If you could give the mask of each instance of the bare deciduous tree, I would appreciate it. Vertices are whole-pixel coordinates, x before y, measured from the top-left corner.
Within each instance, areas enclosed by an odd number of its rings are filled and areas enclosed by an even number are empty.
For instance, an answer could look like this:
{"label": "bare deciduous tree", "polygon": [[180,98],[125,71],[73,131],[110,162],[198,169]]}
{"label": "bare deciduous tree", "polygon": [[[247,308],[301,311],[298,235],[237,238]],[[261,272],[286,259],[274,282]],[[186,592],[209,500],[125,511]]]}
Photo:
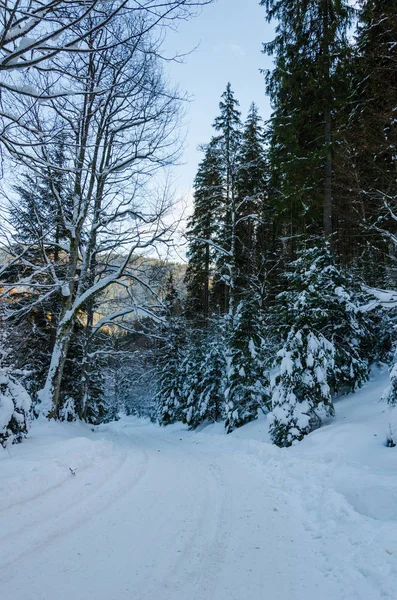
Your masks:
{"label": "bare deciduous tree", "polygon": [[[57,94],[42,95],[40,102],[31,95],[16,94],[13,101],[17,113],[27,115],[26,127],[15,120],[1,138],[13,162],[48,180],[56,218],[42,223],[30,244],[18,244],[18,237],[4,218],[2,238],[8,259],[3,269],[6,274],[15,268],[19,276],[10,282],[4,277],[4,293],[9,296],[16,285],[29,290],[31,301],[13,309],[13,316],[24,313],[56,294],[61,298],[53,351],[46,383],[40,394],[42,411],[56,418],[58,414],[63,371],[76,320],[84,310],[88,327],[92,335],[106,324],[117,322],[130,312],[155,316],[152,306],[142,303],[131,291],[131,280],[148,290],[149,284],[140,274],[143,254],[153,251],[158,245],[171,243],[172,229],[164,220],[169,204],[169,194],[159,195],[150,183],[155,172],[173,162],[178,152],[178,112],[180,104],[178,94],[166,85],[158,56],[159,38],[155,39],[152,24],[162,17],[172,18],[172,11],[185,10],[194,2],[169,2],[162,4],[143,2],[147,15],[141,10],[124,14],[123,22],[97,28],[95,22],[104,18],[90,15],[72,26],[75,34],[89,46],[90,52],[59,52],[51,58],[51,68],[35,70],[30,76],[32,83],[49,90],[57,88]],[[95,316],[94,301],[113,285],[126,290],[129,301],[120,309],[105,309],[100,318]],[[64,158],[61,164],[54,163],[52,149],[62,139]],[[64,240],[57,239],[54,233],[61,219]],[[62,186],[57,185],[62,174]]]}

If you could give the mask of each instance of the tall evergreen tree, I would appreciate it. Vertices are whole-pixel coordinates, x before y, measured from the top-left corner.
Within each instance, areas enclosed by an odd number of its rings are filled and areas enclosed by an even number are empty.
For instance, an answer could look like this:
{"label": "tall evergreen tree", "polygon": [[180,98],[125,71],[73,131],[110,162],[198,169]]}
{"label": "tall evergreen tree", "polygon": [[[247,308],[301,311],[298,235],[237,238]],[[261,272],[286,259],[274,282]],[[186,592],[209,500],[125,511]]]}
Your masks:
{"label": "tall evergreen tree", "polygon": [[348,125],[345,132],[346,160],[349,176],[347,183],[350,192],[351,202],[356,208],[356,224],[358,219],[364,236],[365,244],[363,250],[368,281],[375,285],[395,285],[396,279],[394,271],[397,252],[394,235],[397,210],[396,150],[397,146],[396,101],[397,77],[397,14],[394,0],[362,0],[356,40],[356,52],[352,65],[350,111]]}
{"label": "tall evergreen tree", "polygon": [[250,107],[243,131],[238,156],[238,168],[236,186],[237,199],[236,224],[236,285],[237,289],[246,287],[250,278],[257,272],[259,259],[258,253],[263,249],[263,243],[257,239],[262,232],[261,221],[264,216],[264,208],[266,199],[267,177],[267,167],[264,143],[265,141],[262,120],[254,103]]}
{"label": "tall evergreen tree", "polygon": [[186,329],[181,314],[181,303],[171,273],[167,285],[167,291],[165,300],[166,314],[167,321],[163,332],[164,342],[158,350],[157,368],[158,380],[157,402],[158,406],[158,417],[160,424],[165,425],[185,420],[186,410],[186,405],[184,393],[184,379],[182,367],[186,353]]}
{"label": "tall evergreen tree", "polygon": [[205,334],[197,331],[193,331],[188,342],[184,358],[181,365],[183,376],[182,393],[186,407],[185,410],[185,418],[188,425],[194,429],[201,423],[206,420],[207,416],[201,405],[201,395],[203,388],[203,371],[205,352]]}
{"label": "tall evergreen tree", "polygon": [[269,362],[266,352],[264,337],[266,330],[260,296],[251,289],[239,304],[234,319],[233,328],[229,335],[227,353],[227,375],[225,395],[225,424],[228,433],[248,422],[257,419],[259,409],[269,408],[270,404],[268,372]]}
{"label": "tall evergreen tree", "polygon": [[333,367],[327,375],[329,384],[334,392],[353,391],[367,380],[371,364],[376,359],[385,356],[390,347],[390,337],[381,334],[381,329],[377,314],[361,309],[370,303],[370,299],[362,290],[359,282],[352,277],[346,270],[338,266],[328,244],[301,250],[297,258],[288,268],[286,279],[287,290],[278,296],[278,301],[274,309],[274,317],[275,326],[282,336],[282,340],[287,340],[291,328],[296,328],[299,322],[302,330],[307,323],[315,335],[321,335],[334,346]]}
{"label": "tall evergreen tree", "polygon": [[262,0],[261,4],[267,9],[267,20],[278,19],[275,40],[264,45],[264,52],[275,55],[275,70],[267,75],[267,90],[275,108],[271,121],[271,141],[270,162],[273,171],[272,186],[277,192],[276,197],[284,223],[284,235],[294,235],[309,229],[315,233],[323,232],[327,238],[333,231],[333,207],[332,188],[334,137],[331,129],[337,104],[335,92],[337,66],[341,54],[348,44],[347,35],[351,12],[348,0]]}
{"label": "tall evergreen tree", "polygon": [[219,248],[217,257],[214,281],[214,295],[217,299],[222,312],[226,313],[230,310],[233,314],[236,273],[236,232],[237,210],[237,192],[236,188],[238,171],[238,155],[241,139],[241,121],[239,108],[239,103],[235,97],[229,82],[219,104],[220,114],[215,120],[214,127],[218,133],[221,150],[222,167],[224,176],[224,203],[221,227],[217,244]]}
{"label": "tall evergreen tree", "polygon": [[188,371],[186,378],[186,391],[185,395],[188,399],[187,414],[187,422],[193,429],[205,421],[216,422],[224,415],[226,372],[225,337],[224,322],[222,317],[216,321],[212,320],[211,324],[202,336],[196,336],[195,342],[192,346],[192,355],[187,357]]}
{"label": "tall evergreen tree", "polygon": [[[66,239],[66,233],[64,227],[64,217],[68,218],[72,204],[66,176],[62,170],[66,165],[64,142],[61,138],[56,140],[48,158],[49,166],[39,174],[34,176],[29,173],[23,174],[21,182],[13,188],[18,195],[18,200],[11,203],[11,221],[17,232],[17,239],[22,243],[36,242],[42,239],[50,240],[54,242],[53,259],[57,264],[60,253],[60,244]],[[60,212],[60,208],[54,193],[62,199],[62,215]]]}
{"label": "tall evergreen tree", "polygon": [[200,415],[204,415],[206,420],[211,422],[215,422],[222,418],[224,414],[224,393],[226,377],[225,336],[224,326],[222,320],[212,324],[211,328],[208,332],[206,343],[204,348],[205,352],[201,373],[202,378],[199,402],[199,411]]}
{"label": "tall evergreen tree", "polygon": [[188,223],[187,236],[189,244],[188,257],[188,264],[185,279],[187,290],[187,314],[195,318],[200,317],[207,321],[212,307],[210,295],[210,283],[216,254],[215,245],[219,236],[219,231],[223,212],[224,196],[222,163],[219,139],[214,137],[204,149],[205,155],[199,166],[194,185],[194,208],[193,213]]}
{"label": "tall evergreen tree", "polygon": [[270,433],[273,442],[280,447],[289,446],[298,441],[315,428],[321,424],[322,417],[334,415],[330,388],[328,384],[327,373],[333,365],[333,346],[322,334],[315,331],[305,304],[300,305],[301,312],[288,334],[285,344],[278,354],[280,371],[276,379],[272,397],[272,410],[269,415]]}

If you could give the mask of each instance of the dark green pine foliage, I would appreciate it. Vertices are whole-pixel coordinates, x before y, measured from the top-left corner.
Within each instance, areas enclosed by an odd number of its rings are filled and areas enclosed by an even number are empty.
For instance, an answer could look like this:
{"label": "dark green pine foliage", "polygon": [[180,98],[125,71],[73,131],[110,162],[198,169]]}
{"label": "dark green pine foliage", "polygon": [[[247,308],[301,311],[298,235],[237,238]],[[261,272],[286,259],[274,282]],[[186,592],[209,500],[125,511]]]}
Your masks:
{"label": "dark green pine foliage", "polygon": [[184,392],[184,373],[182,369],[187,348],[186,331],[186,324],[181,315],[181,304],[174,283],[172,274],[170,274],[164,303],[166,307],[166,324],[163,330],[163,342],[158,350],[157,367],[158,388],[157,395],[158,411],[158,420],[161,425],[167,425],[179,421],[185,421],[186,407]]}
{"label": "dark green pine foliage", "polygon": [[54,298],[39,304],[27,314],[22,317],[13,316],[14,309],[20,308],[31,301],[31,298],[27,298],[25,293],[22,293],[13,298],[19,301],[10,305],[8,327],[13,331],[13,335],[9,337],[9,358],[12,364],[19,370],[29,375],[22,377],[21,382],[26,388],[32,399],[34,408],[38,391],[44,386],[46,369],[49,368],[54,334],[54,321],[57,315],[53,313],[57,305]]}
{"label": "dark green pine foliage", "polygon": [[202,369],[202,379],[201,392],[199,402],[199,411],[201,415],[205,415],[206,420],[213,422],[217,421],[224,415],[224,392],[226,372],[225,341],[225,333],[222,320],[220,323],[213,323],[211,328],[208,333],[205,348],[205,354]]}
{"label": "dark green pine foliage", "polygon": [[364,136],[361,158],[365,160],[365,165],[371,173],[367,181],[367,188],[376,189],[395,196],[397,188],[395,164],[396,160],[397,138],[396,108],[397,68],[397,14],[395,2],[391,0],[367,0],[362,3],[357,38],[357,45],[359,53],[358,61],[361,68],[358,73],[357,107],[360,112],[358,123],[360,137]]}
{"label": "dark green pine foliage", "polygon": [[181,368],[185,354],[186,345],[184,325],[181,323],[179,318],[170,318],[165,342],[161,350],[161,354],[158,360],[158,391],[157,396],[159,421],[161,425],[167,425],[179,421],[185,421],[184,382],[183,373]]}
{"label": "dark green pine foliage", "polygon": [[278,20],[275,40],[264,45],[264,52],[275,55],[275,69],[267,75],[267,91],[274,107],[270,125],[270,145],[269,160],[271,172],[270,184],[273,191],[273,203],[277,207],[284,237],[291,236],[305,232],[331,234],[334,208],[332,194],[333,154],[335,146],[333,123],[338,101],[334,90],[339,85],[337,72],[338,61],[348,45],[347,34],[351,11],[347,0],[262,0],[261,4],[266,8],[268,21],[274,19]]}
{"label": "dark green pine foliage", "polygon": [[[397,203],[397,188],[396,165],[397,141],[396,95],[397,83],[397,13],[395,0],[362,0],[356,43],[356,58],[353,64],[351,104],[352,110],[349,116],[349,126],[346,133],[348,146],[351,150],[349,183],[355,194],[354,202],[367,233],[368,249],[365,256],[369,264],[365,272],[368,281],[375,285],[395,285],[396,280],[394,271],[396,255],[394,232],[396,223]],[[395,247],[391,253],[390,240]]]}
{"label": "dark green pine foliage", "polygon": [[[78,320],[75,325],[73,337],[65,364],[59,410],[59,420],[70,421],[83,420],[91,424],[97,425],[110,419],[116,415],[107,402],[106,385],[104,373],[108,360],[106,353],[107,346],[106,341],[101,338],[94,338],[90,346],[90,354],[86,357],[86,347],[87,325]],[[85,377],[89,382],[85,386]],[[85,315],[81,315],[84,321]]]}
{"label": "dark green pine foliage", "polygon": [[207,416],[201,409],[200,402],[204,382],[202,373],[204,364],[205,350],[205,333],[194,330],[191,334],[186,350],[185,356],[182,362],[181,369],[183,374],[182,395],[185,406],[185,419],[187,424],[193,429],[197,427],[202,422],[206,420]]}
{"label": "dark green pine foliage", "polygon": [[329,285],[329,251],[315,248],[301,251],[298,259],[291,264],[285,279],[289,289],[278,296],[272,312],[274,328],[281,336],[281,348],[277,354],[276,366],[280,369],[273,384],[272,397],[272,410],[269,416],[269,430],[272,441],[280,447],[289,446],[300,440],[311,431],[320,425],[324,416],[334,415],[329,378],[334,371],[334,363],[335,349],[331,341],[325,337],[323,332],[328,322],[334,316],[330,313],[333,297],[329,306],[329,293],[323,288],[324,284]]}
{"label": "dark green pine foliage", "polygon": [[17,237],[20,242],[24,243],[35,242],[42,239],[43,235],[47,235],[48,229],[52,226],[51,211],[48,201],[48,182],[42,178],[34,177],[27,173],[22,176],[22,182],[13,189],[19,196],[17,204],[13,204],[10,211],[11,217],[11,221],[17,232]]}
{"label": "dark green pine foliage", "polygon": [[188,264],[185,277],[187,291],[186,312],[189,317],[206,322],[212,310],[211,293],[210,287],[216,252],[214,244],[218,238],[224,204],[223,174],[219,140],[215,137],[204,149],[205,155],[199,166],[194,185],[194,211],[188,222],[187,236],[189,245],[188,256]]}
{"label": "dark green pine foliage", "polygon": [[332,344],[320,333],[316,329],[316,315],[313,306],[306,302],[307,298],[302,295],[298,302],[294,306],[296,320],[288,333],[285,343],[278,353],[279,374],[277,375],[272,395],[272,410],[269,416],[269,430],[272,442],[281,447],[289,446],[300,440],[314,429],[320,426],[323,418],[334,414],[330,388],[328,384],[327,377],[329,370],[333,368],[333,358],[334,350]]}
{"label": "dark green pine foliage", "polygon": [[384,323],[378,312],[362,310],[362,306],[371,306],[371,299],[363,292],[359,282],[352,277],[346,270],[338,266],[328,244],[324,246],[314,247],[300,251],[298,259],[291,264],[287,276],[288,291],[278,295],[278,302],[274,309],[275,327],[284,335],[284,340],[288,337],[290,329],[300,322],[303,328],[306,318],[312,332],[316,335],[321,335],[334,346],[334,367],[328,371],[327,379],[331,388],[337,392],[353,391],[367,380],[371,364],[375,359],[386,354],[391,340],[380,333]]}
{"label": "dark green pine foliage", "polygon": [[[66,166],[66,159],[63,140],[59,140],[54,146],[48,159],[49,167],[45,169],[38,176],[33,176],[27,173],[22,176],[22,182],[14,188],[19,197],[17,202],[12,204],[10,212],[12,222],[17,232],[17,237],[20,242],[37,244],[41,241],[54,243],[53,255],[54,261],[58,261],[60,251],[59,246],[66,237],[65,223],[70,215],[72,205],[70,193],[68,192],[67,179],[62,169]],[[62,206],[58,202],[56,196],[61,200]]]}
{"label": "dark green pine foliage", "polygon": [[225,394],[225,425],[228,433],[257,418],[259,409],[270,408],[270,395],[268,373],[268,358],[265,351],[265,342],[264,337],[266,329],[260,295],[253,290],[238,304],[234,319],[233,328],[229,335],[227,351],[227,380]]}
{"label": "dark green pine foliage", "polygon": [[236,239],[236,291],[247,286],[251,277],[257,273],[261,257],[259,253],[264,248],[263,240],[258,239],[263,231],[262,224],[266,199],[267,177],[267,168],[262,120],[258,113],[256,105],[252,103],[247,117],[242,135],[238,156],[238,169],[236,181],[237,208]]}
{"label": "dark green pine foliage", "polygon": [[194,370],[186,376],[187,388],[185,395],[188,395],[187,422],[193,429],[205,421],[210,422],[217,422],[224,415],[224,394],[226,371],[225,348],[225,333],[222,319],[212,322],[203,335],[197,339],[192,355],[189,359],[189,371]]}
{"label": "dark green pine foliage", "polygon": [[104,341],[99,338],[94,337],[90,345],[90,352],[87,363],[87,371],[88,387],[84,389],[86,396],[82,407],[78,405],[80,417],[87,422],[95,425],[117,419],[117,407],[107,399],[108,393],[106,386],[106,378],[105,374],[108,363],[107,347],[106,340]]}
{"label": "dark green pine foliage", "polygon": [[[9,341],[9,360],[16,368],[23,373],[20,378],[21,382],[26,388],[32,400],[34,413],[37,400],[37,393],[44,386],[46,370],[49,368],[60,304],[60,291],[56,290],[47,298],[30,308],[32,303],[31,292],[23,289],[13,294],[14,301],[8,308],[7,315],[9,326],[14,332]],[[82,380],[83,368],[83,346],[85,338],[86,329],[83,324],[85,315],[81,315],[81,319],[77,320],[64,369],[62,387],[60,397],[60,419],[70,421],[80,418],[85,418],[81,410],[81,401],[83,394]],[[101,403],[101,397],[104,393],[104,385],[99,393],[99,383],[102,375],[97,362],[94,358],[89,367],[91,372],[90,381],[92,392],[91,402]],[[47,284],[52,284],[46,274],[43,278],[43,287]],[[22,310],[26,306],[28,312],[19,314],[18,310]]]}
{"label": "dark green pine foliage", "polygon": [[345,271],[337,266],[331,248],[327,245],[301,250],[297,260],[292,263],[285,277],[289,290],[280,294],[273,309],[274,329],[281,334],[281,349],[278,353],[279,373],[273,386],[271,424],[270,431],[273,441],[280,446],[287,446],[301,439],[308,433],[321,424],[323,417],[333,416],[332,391],[340,393],[353,391],[367,380],[371,364],[376,360],[385,356],[390,349],[390,336],[384,333],[387,328],[379,308],[361,289],[360,284]]}
{"label": "dark green pine foliage", "polygon": [[82,418],[79,408],[81,398],[83,393],[82,386],[82,371],[83,353],[84,327],[79,320],[75,325],[72,341],[70,346],[65,364],[61,392],[60,399],[58,420],[73,421]]}
{"label": "dark green pine foliage", "polygon": [[222,313],[227,313],[234,301],[234,293],[236,274],[236,229],[237,195],[238,155],[241,139],[241,121],[239,108],[239,103],[235,97],[229,82],[219,104],[220,114],[215,120],[214,127],[218,133],[221,155],[221,165],[223,173],[224,201],[221,219],[221,225],[217,242],[218,247],[213,287],[213,296],[217,305]]}

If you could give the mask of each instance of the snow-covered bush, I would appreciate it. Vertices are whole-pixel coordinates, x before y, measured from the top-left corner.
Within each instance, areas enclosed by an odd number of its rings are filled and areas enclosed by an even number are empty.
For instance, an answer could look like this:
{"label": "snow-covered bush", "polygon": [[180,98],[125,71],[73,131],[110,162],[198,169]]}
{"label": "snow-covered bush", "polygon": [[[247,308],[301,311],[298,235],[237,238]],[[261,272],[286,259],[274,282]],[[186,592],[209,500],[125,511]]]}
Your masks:
{"label": "snow-covered bush", "polygon": [[29,395],[23,386],[17,381],[8,368],[0,367],[0,444],[4,447],[10,443],[20,443],[27,433],[29,422],[29,412],[31,405],[31,400]]}
{"label": "snow-covered bush", "polygon": [[332,416],[334,412],[330,390],[327,380],[327,373],[333,364],[334,347],[321,334],[315,333],[307,326],[300,329],[292,328],[289,334],[285,346],[278,352],[278,359],[280,363],[280,371],[276,379],[272,397],[272,410],[268,417],[272,441],[280,447],[289,446],[302,439],[307,433],[320,426],[324,416]]}

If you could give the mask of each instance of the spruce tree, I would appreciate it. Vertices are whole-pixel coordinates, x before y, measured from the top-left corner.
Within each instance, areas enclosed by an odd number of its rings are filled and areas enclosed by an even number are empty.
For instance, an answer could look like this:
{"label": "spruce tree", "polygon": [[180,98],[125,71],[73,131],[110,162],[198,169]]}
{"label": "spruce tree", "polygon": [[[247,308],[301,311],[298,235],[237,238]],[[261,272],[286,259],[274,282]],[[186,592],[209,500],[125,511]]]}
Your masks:
{"label": "spruce tree", "polygon": [[196,336],[195,343],[191,345],[190,353],[186,359],[185,397],[187,398],[187,423],[194,429],[204,421],[217,422],[224,414],[224,396],[226,376],[225,343],[225,335],[223,319],[219,319],[211,324],[201,336]]}
{"label": "spruce tree", "polygon": [[357,90],[355,95],[357,116],[356,140],[359,153],[357,168],[366,169],[367,192],[383,193],[389,197],[393,197],[397,188],[395,169],[395,150],[397,142],[396,109],[396,101],[395,92],[397,84],[397,15],[395,3],[391,0],[368,0],[361,2],[362,8],[359,14],[359,23],[357,37],[357,45],[358,51],[356,80]]}
{"label": "spruce tree", "polygon": [[[284,445],[301,438],[315,426],[321,425],[321,415],[333,415],[331,392],[353,391],[367,380],[372,362],[390,348],[390,337],[381,333],[382,320],[367,309],[371,299],[362,291],[358,282],[336,264],[328,244],[322,247],[313,247],[300,252],[297,260],[290,265],[286,278],[288,290],[280,294],[273,309],[274,328],[281,334],[281,349],[279,353],[280,373],[277,378],[272,398],[273,410],[271,434],[276,443]],[[297,415],[306,415],[298,427]]]}
{"label": "spruce tree", "polygon": [[269,430],[272,442],[281,447],[289,446],[300,440],[311,431],[321,425],[323,416],[332,416],[334,412],[331,396],[331,391],[327,381],[327,375],[333,364],[333,346],[322,334],[317,332],[310,321],[310,314],[304,302],[300,304],[301,316],[289,332],[286,342],[278,354],[280,370],[275,383],[272,396],[272,410],[269,416]]}
{"label": "spruce tree", "polygon": [[225,393],[225,424],[228,433],[241,426],[257,418],[259,409],[269,408],[270,404],[268,372],[268,358],[265,351],[265,342],[264,337],[266,330],[261,300],[258,294],[251,290],[244,300],[239,303],[234,320],[233,329],[230,333],[228,341],[227,358],[227,381]]}
{"label": "spruce tree", "polygon": [[185,334],[183,325],[176,318],[169,320],[165,343],[162,348],[158,361],[158,390],[157,395],[159,422],[163,425],[167,425],[179,421],[185,420],[186,406],[184,392],[184,379],[181,367],[183,362],[185,347]]}
{"label": "spruce tree", "polygon": [[234,303],[236,272],[236,249],[237,193],[236,187],[238,170],[238,155],[241,139],[241,123],[239,107],[239,103],[235,97],[229,82],[219,104],[220,114],[215,120],[214,127],[219,136],[224,182],[224,202],[221,225],[217,242],[218,247],[213,289],[214,296],[222,313],[226,313],[230,310],[232,314],[234,310]]}
{"label": "spruce tree", "polygon": [[[81,389],[82,401],[77,403],[80,418],[92,424],[96,425],[116,419],[117,413],[116,408],[112,403],[108,401],[108,393],[105,373],[108,362],[108,354],[109,350],[107,340],[96,336],[90,341],[89,348],[90,351],[87,357],[87,352],[82,353],[87,363],[83,369],[83,373]],[[86,347],[86,338],[82,342]]]}
{"label": "spruce tree", "polygon": [[202,372],[204,363],[205,349],[205,336],[196,330],[191,335],[186,349],[186,353],[181,365],[181,370],[183,374],[182,394],[183,400],[186,406],[185,411],[185,419],[187,424],[193,429],[206,420],[207,416],[201,409],[200,400],[203,387],[203,377]]}
{"label": "spruce tree", "polygon": [[199,411],[200,415],[204,415],[206,420],[213,422],[217,422],[224,414],[224,408],[225,398],[224,394],[226,378],[225,336],[223,321],[213,323],[211,328],[208,333],[205,348],[205,353],[201,373],[202,378],[201,387],[201,391],[199,399]]}
{"label": "spruce tree", "polygon": [[394,286],[396,281],[394,270],[396,255],[396,245],[394,240],[397,189],[396,170],[397,127],[396,119],[397,55],[397,16],[395,2],[391,0],[367,0],[361,2],[354,59],[351,64],[351,94],[349,106],[348,125],[345,129],[346,162],[349,176],[346,183],[350,191],[350,203],[355,207],[356,223],[358,215],[363,237],[362,258],[362,269],[369,283],[376,286]]}
{"label": "spruce tree", "polygon": [[206,323],[212,308],[210,289],[210,282],[216,254],[215,245],[218,239],[224,202],[224,196],[222,162],[219,139],[213,138],[209,144],[204,148],[205,155],[199,166],[194,185],[194,211],[188,222],[187,236],[189,245],[188,254],[188,264],[185,277],[185,281],[187,289],[187,312],[188,316],[196,319],[200,316]]}
{"label": "spruce tree", "polygon": [[[65,143],[61,138],[56,140],[47,161],[52,165],[42,169],[42,172],[34,176],[29,173],[24,173],[19,184],[13,188],[18,195],[18,200],[12,203],[10,212],[11,221],[17,232],[17,239],[22,243],[33,243],[37,246],[44,235],[46,240],[50,240],[54,243],[53,254],[53,259],[56,264],[60,256],[60,245],[66,238],[66,233],[64,227],[64,221],[70,214],[72,203],[67,178],[62,169],[66,167]],[[62,201],[62,206],[58,203],[58,198]],[[54,197],[54,192],[58,197]]]}
{"label": "spruce tree", "polygon": [[250,108],[244,127],[238,154],[238,168],[236,186],[237,201],[236,222],[236,282],[237,294],[239,289],[246,287],[251,277],[257,273],[260,258],[259,254],[262,244],[257,237],[262,233],[261,220],[263,220],[266,197],[267,179],[267,164],[264,144],[265,140],[262,122],[255,104],[253,103]]}
{"label": "spruce tree", "polygon": [[364,293],[359,282],[345,269],[337,265],[335,257],[328,244],[301,250],[296,261],[291,262],[286,275],[286,283],[289,289],[278,296],[278,304],[275,308],[275,325],[286,340],[290,328],[297,324],[299,306],[304,306],[310,316],[309,321],[318,333],[322,334],[334,347],[334,367],[329,373],[329,382],[334,392],[353,391],[367,380],[371,364],[376,357],[386,351],[390,342],[380,334],[380,323],[376,314],[360,308],[370,303],[370,297]]}
{"label": "spruce tree", "polygon": [[186,410],[186,404],[184,394],[184,375],[182,367],[186,353],[186,326],[181,315],[181,305],[171,272],[168,280],[166,297],[164,303],[166,311],[166,324],[163,330],[163,343],[158,350],[157,368],[158,386],[157,396],[158,410],[158,417],[160,424],[165,425],[185,420]]}
{"label": "spruce tree", "polygon": [[323,232],[327,238],[333,232],[333,192],[332,188],[334,137],[332,129],[337,100],[335,94],[335,87],[337,80],[337,66],[341,55],[348,44],[347,33],[352,12],[347,0],[260,0],[267,11],[267,20],[277,19],[276,36],[272,42],[264,44],[264,52],[275,55],[275,70],[267,75],[267,90],[275,108],[271,119],[270,148],[271,184],[275,191],[274,199],[284,226],[283,236],[288,236],[307,231],[314,233]]}

